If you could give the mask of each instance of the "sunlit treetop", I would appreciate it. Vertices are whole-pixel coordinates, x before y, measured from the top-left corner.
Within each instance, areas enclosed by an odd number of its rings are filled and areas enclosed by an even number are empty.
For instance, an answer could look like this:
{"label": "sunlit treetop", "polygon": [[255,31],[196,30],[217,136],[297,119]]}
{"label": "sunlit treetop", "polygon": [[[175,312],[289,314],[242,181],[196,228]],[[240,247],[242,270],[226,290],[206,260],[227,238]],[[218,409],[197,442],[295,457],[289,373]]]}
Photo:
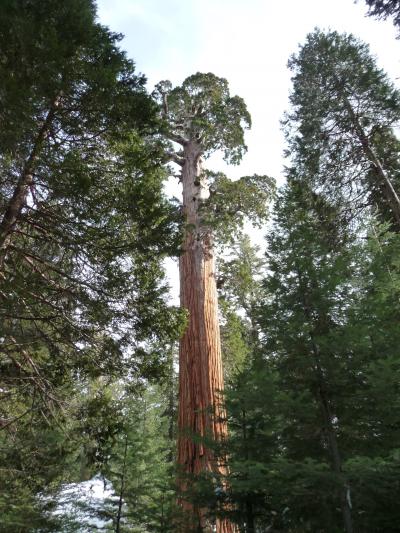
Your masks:
{"label": "sunlit treetop", "polygon": [[243,99],[238,96],[231,96],[229,90],[227,79],[217,77],[211,73],[197,73],[185,79],[181,86],[173,88],[171,82],[163,81],[158,84],[153,94],[161,106],[162,117],[165,121],[165,135],[172,141],[184,146],[190,143],[197,144],[203,156],[207,157],[215,151],[221,150],[224,154],[224,160],[232,164],[238,164],[247,149],[244,140],[244,130],[251,127],[251,118]]}

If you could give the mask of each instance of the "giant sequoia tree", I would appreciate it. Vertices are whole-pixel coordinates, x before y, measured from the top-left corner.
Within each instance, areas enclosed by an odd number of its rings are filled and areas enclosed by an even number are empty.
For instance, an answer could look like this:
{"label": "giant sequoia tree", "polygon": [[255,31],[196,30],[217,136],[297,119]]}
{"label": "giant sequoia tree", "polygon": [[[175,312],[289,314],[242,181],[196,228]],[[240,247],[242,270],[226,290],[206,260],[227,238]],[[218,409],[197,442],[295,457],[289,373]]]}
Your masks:
{"label": "giant sequoia tree", "polygon": [[[223,380],[215,272],[214,232],[213,227],[220,206],[227,216],[242,212],[249,200],[245,193],[246,188],[252,192],[252,178],[242,178],[234,187],[237,194],[230,194],[231,210],[228,214],[213,198],[219,195],[218,188],[228,190],[228,181],[219,175],[213,177],[213,188],[203,166],[203,160],[216,150],[222,150],[227,162],[238,163],[246,149],[243,137],[245,127],[250,127],[250,116],[242,99],[237,96],[230,97],[227,81],[212,74],[198,73],[186,79],[180,87],[173,88],[169,82],[160,82],[156,91],[161,105],[163,117],[166,121],[165,137],[171,141],[169,158],[181,167],[180,177],[183,188],[183,210],[186,225],[180,262],[180,290],[181,306],[188,311],[188,326],[180,342],[179,419],[178,465],[186,477],[207,471],[222,474],[226,468],[224,464],[218,464],[210,448],[204,445],[204,437],[219,442],[226,436],[225,414],[221,407],[221,393],[223,389]],[[231,531],[231,525],[221,520],[217,527],[220,532]],[[198,511],[200,524],[205,528],[204,512]],[[181,489],[186,490],[188,484],[182,480]],[[259,188],[260,198],[265,201],[265,194]]]}

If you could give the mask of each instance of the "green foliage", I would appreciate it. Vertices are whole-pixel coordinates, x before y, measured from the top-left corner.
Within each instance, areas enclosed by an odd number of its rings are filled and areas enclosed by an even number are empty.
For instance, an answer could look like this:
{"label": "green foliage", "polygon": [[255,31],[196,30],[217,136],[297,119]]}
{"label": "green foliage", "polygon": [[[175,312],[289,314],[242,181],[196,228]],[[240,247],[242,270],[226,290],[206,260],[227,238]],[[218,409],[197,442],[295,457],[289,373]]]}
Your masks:
{"label": "green foliage", "polygon": [[258,330],[256,318],[258,302],[261,296],[261,278],[265,262],[263,258],[259,258],[259,249],[251,244],[250,239],[247,235],[237,236],[237,241],[228,254],[221,258],[218,264],[217,285],[219,296],[219,305],[222,317],[221,332],[222,350],[225,376],[229,379],[233,378],[244,369],[255,356],[258,345]]}
{"label": "green foliage", "polygon": [[[148,127],[149,119],[153,106],[143,89],[144,79],[135,75],[133,64],[118,47],[119,36],[96,22],[94,3],[90,0],[70,0],[61,7],[55,0],[46,0],[37,5],[25,0],[2,2],[0,29],[3,127],[0,142],[3,151],[14,155],[29,152],[31,140],[44,116],[56,98],[60,97],[53,135],[73,145],[84,135],[89,142],[89,136],[113,130],[115,133],[126,125]],[[56,139],[52,136],[47,140],[54,145]]]}
{"label": "green foliage", "polygon": [[[300,49],[299,53],[291,58],[289,66],[293,74],[293,89],[290,99],[292,107],[285,120],[288,143],[288,152],[295,168],[330,196],[347,200],[345,207],[354,215],[368,207],[380,210],[386,220],[392,218],[398,205],[393,206],[387,183],[389,179],[395,189],[399,190],[399,177],[398,142],[392,130],[398,122],[400,115],[400,94],[383,71],[379,69],[367,46],[351,35],[341,35],[335,32],[323,33],[317,30],[308,36],[306,42]],[[384,137],[385,149],[382,143]]]}
{"label": "green foliage", "polygon": [[[129,379],[133,389],[143,378],[154,379],[165,373],[168,363],[160,347],[175,340],[182,322],[178,311],[168,306],[161,259],[178,252],[180,216],[163,195],[163,154],[157,142],[148,138],[157,125],[156,106],[144,90],[144,78],[135,74],[133,64],[118,47],[119,36],[97,23],[94,2],[73,0],[60,4],[52,0],[38,3],[22,0],[0,4],[0,89],[2,130],[0,134],[0,212],[7,213],[28,172],[33,181],[24,187],[22,202],[15,214],[15,222],[4,232],[6,215],[1,216],[2,244],[0,252],[1,407],[0,412],[2,447],[0,463],[7,490],[19,510],[18,527],[23,528],[33,520],[30,509],[38,505],[34,496],[45,489],[51,494],[62,480],[79,479],[76,462],[89,471],[107,461],[119,427],[119,419],[111,417],[118,404],[107,396],[107,387],[99,387],[92,397],[89,388],[98,380],[106,383],[119,379]],[[0,499],[0,514],[16,520],[8,511],[9,497]]]}
{"label": "green foliage", "polygon": [[[333,205],[310,189],[306,180],[292,177],[277,199],[275,224],[269,239],[268,262],[263,298],[251,315],[261,331],[255,339],[247,336],[248,362],[231,379],[227,394],[230,436],[222,455],[230,456],[230,473],[225,497],[229,516],[246,532],[268,529],[292,532],[343,530],[339,496],[345,483],[350,487],[354,528],[361,531],[394,531],[397,526],[397,506],[394,499],[397,488],[397,460],[399,379],[398,354],[399,267],[398,260],[398,235],[376,225],[367,239],[356,239],[341,215],[340,205]],[[334,432],[342,460],[341,472],[335,470],[328,432]],[[220,513],[211,485],[204,487],[204,496],[215,513]],[[322,398],[329,402],[330,422],[325,419]]]}
{"label": "green foliage", "polygon": [[395,495],[398,491],[399,457],[399,449],[394,449],[384,457],[372,457],[366,456],[354,457],[345,464],[355,491],[355,504],[360,510],[357,519],[360,530],[367,531],[383,531],[391,533],[396,531],[399,518],[397,504],[395,500]]}
{"label": "green foliage", "polygon": [[163,108],[163,116],[165,120],[165,136],[171,140],[195,140],[199,145],[203,154],[207,157],[217,150],[223,150],[225,160],[234,164],[238,164],[247,149],[244,143],[244,128],[249,128],[251,124],[251,119],[243,99],[237,96],[230,96],[227,80],[218,77],[211,73],[197,73],[186,78],[180,87],[172,88],[170,81],[163,81],[158,84],[153,94]]}
{"label": "green foliage", "polygon": [[45,500],[38,497],[44,488],[50,492],[74,470],[73,464],[76,441],[71,440],[73,420],[66,417],[71,413],[65,414],[64,426],[56,425],[52,419],[52,425],[43,421],[43,416],[32,411],[29,415],[29,421],[22,417],[17,426],[13,425],[3,429],[0,433],[0,505],[1,513],[0,530],[5,532],[12,531],[19,533],[31,531],[59,531],[59,525],[57,519],[48,513],[54,508],[54,500]]}
{"label": "green foliage", "polygon": [[[120,522],[120,531],[132,531],[165,532],[174,531],[175,505],[175,471],[172,459],[172,453],[174,442],[170,427],[174,413],[165,409],[165,403],[170,402],[168,397],[170,392],[166,387],[155,386],[143,391],[138,395],[126,395],[123,401],[124,422],[122,431],[118,433],[116,445],[113,450],[106,473],[112,480],[117,496],[123,500]],[[116,525],[118,515],[117,508],[118,502],[114,502],[113,520]]]}
{"label": "green foliage", "polygon": [[398,2],[395,0],[365,0],[368,6],[368,16],[376,17],[382,19],[386,19],[393,16],[393,23],[396,27],[400,25],[400,10]]}
{"label": "green foliage", "polygon": [[241,370],[246,363],[250,355],[248,324],[230,307],[229,303],[222,299],[219,302],[219,308],[223,318],[221,326],[221,339],[224,375],[229,378]]}
{"label": "green foliage", "polygon": [[232,181],[222,173],[214,173],[207,171],[210,191],[210,197],[201,204],[200,211],[204,225],[212,228],[218,243],[233,245],[237,240],[238,231],[243,228],[245,221],[249,221],[256,227],[261,227],[268,217],[269,213],[268,205],[274,193],[275,185],[273,178],[257,175],[242,177],[238,180]]}
{"label": "green foliage", "polygon": [[[228,514],[247,532],[267,530],[295,532],[318,531],[343,531],[343,515],[350,510],[355,531],[391,531],[397,528],[397,507],[393,497],[397,489],[397,460],[399,381],[399,238],[392,209],[374,166],[356,137],[350,142],[357,124],[348,112],[346,101],[357,106],[359,120],[376,155],[397,187],[397,140],[391,130],[399,110],[397,92],[370,59],[367,49],[351,38],[315,32],[292,63],[294,71],[293,111],[288,117],[287,129],[292,167],[287,170],[288,182],[276,199],[275,222],[268,239],[267,266],[262,296],[251,297],[251,275],[242,249],[236,261],[226,262],[228,284],[222,308],[232,328],[228,333],[228,348],[242,354],[247,343],[249,360],[232,379],[227,401],[231,434],[222,456],[229,455],[231,471],[227,483]],[[368,216],[361,220],[353,192],[358,195]],[[215,498],[210,487],[205,492],[211,503]],[[253,335],[241,335],[248,318],[247,326]],[[345,81],[337,85],[339,73]]]}
{"label": "green foliage", "polygon": [[[244,130],[250,126],[250,116],[242,99],[230,95],[227,81],[210,73],[190,75],[179,88],[161,81],[154,94],[157,104],[144,92],[144,81],[118,45],[120,37],[98,23],[92,0],[45,1],[4,0],[0,7],[0,211],[6,212],[25,172],[32,173],[32,181],[0,252],[0,401],[0,531],[77,531],[83,525],[52,515],[61,484],[88,479],[98,472],[111,480],[115,494],[99,509],[86,509],[109,520],[109,528],[119,531],[173,532],[180,518],[176,505],[174,459],[176,384],[171,347],[184,326],[184,315],[168,305],[161,259],[179,254],[182,216],[163,194],[168,149],[193,143],[198,159],[221,149],[227,162],[238,164],[245,152]],[[352,36],[314,31],[289,63],[293,76],[292,108],[285,119],[291,168],[287,169],[288,183],[276,198],[275,221],[268,240],[267,266],[241,232],[246,219],[261,228],[268,216],[267,203],[274,194],[274,182],[267,176],[246,176],[232,183],[224,174],[207,172],[210,195],[200,206],[202,227],[213,232],[218,242],[232,247],[218,267],[223,350],[228,383],[226,399],[231,434],[225,443],[204,442],[231,463],[227,480],[207,473],[193,483],[193,501],[214,516],[228,515],[243,531],[342,532],[341,512],[351,498],[354,530],[369,533],[398,530],[400,394],[400,235],[394,207],[381,172],[399,189],[399,142],[394,131],[400,117],[400,93],[376,65],[367,47]],[[368,2],[371,15],[398,19],[395,2]],[[172,160],[181,165],[183,150],[174,150]]]}
{"label": "green foliage", "polygon": [[[174,162],[183,168],[181,177],[185,188],[192,186],[184,176],[188,168],[192,169],[195,188],[198,188],[199,196],[198,210],[202,229],[199,234],[211,232],[219,244],[234,244],[237,234],[243,227],[245,221],[249,221],[260,228],[268,215],[268,204],[274,192],[274,179],[262,175],[245,176],[234,182],[230,180],[223,174],[203,169],[201,161],[217,151],[223,151],[225,160],[229,163],[238,164],[246,150],[244,142],[244,129],[251,126],[250,116],[242,99],[236,96],[231,98],[227,81],[212,74],[197,73],[186,79],[181,86],[173,88],[169,81],[163,81],[158,84],[153,94],[159,105],[163,124],[161,132],[164,139],[165,160]],[[192,231],[194,227],[187,225],[185,230]]]}

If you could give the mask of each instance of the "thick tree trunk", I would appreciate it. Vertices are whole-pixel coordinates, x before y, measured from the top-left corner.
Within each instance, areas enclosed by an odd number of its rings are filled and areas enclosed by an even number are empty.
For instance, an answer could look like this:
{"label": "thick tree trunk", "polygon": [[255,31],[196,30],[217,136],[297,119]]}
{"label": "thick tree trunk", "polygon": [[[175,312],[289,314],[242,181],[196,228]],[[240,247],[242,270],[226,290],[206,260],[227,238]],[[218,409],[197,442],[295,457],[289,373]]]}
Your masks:
{"label": "thick tree trunk", "polygon": [[[207,471],[225,475],[225,464],[219,464],[211,451],[204,443],[204,437],[220,441],[226,436],[227,428],[220,395],[224,387],[223,379],[213,245],[211,231],[202,225],[199,213],[200,202],[208,195],[208,189],[201,173],[201,149],[195,142],[189,142],[184,149],[184,163],[182,169],[183,195],[183,207],[187,225],[184,243],[184,251],[180,259],[180,290],[181,306],[188,311],[188,325],[180,343],[179,369],[178,464],[181,473],[179,482],[181,494],[189,489],[191,477]],[[207,522],[205,509],[195,509],[182,497],[181,504],[198,531],[211,531]],[[235,528],[227,521],[220,521],[217,525],[217,533],[231,533]]]}

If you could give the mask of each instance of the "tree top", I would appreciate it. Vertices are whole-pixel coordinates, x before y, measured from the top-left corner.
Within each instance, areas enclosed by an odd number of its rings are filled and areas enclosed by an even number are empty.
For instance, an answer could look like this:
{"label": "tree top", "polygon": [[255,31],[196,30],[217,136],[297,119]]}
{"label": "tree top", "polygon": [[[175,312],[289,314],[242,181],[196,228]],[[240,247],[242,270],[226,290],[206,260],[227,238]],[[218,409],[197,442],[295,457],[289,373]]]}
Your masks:
{"label": "tree top", "polygon": [[238,96],[231,96],[227,80],[216,76],[211,73],[197,73],[185,79],[181,86],[173,88],[171,82],[166,80],[159,83],[153,94],[160,105],[162,117],[165,121],[165,134],[168,139],[183,146],[192,143],[197,144],[200,154],[207,158],[213,151],[223,150],[225,161],[232,164],[238,164],[247,149],[244,140],[244,130],[251,127],[251,118],[243,99]]}

